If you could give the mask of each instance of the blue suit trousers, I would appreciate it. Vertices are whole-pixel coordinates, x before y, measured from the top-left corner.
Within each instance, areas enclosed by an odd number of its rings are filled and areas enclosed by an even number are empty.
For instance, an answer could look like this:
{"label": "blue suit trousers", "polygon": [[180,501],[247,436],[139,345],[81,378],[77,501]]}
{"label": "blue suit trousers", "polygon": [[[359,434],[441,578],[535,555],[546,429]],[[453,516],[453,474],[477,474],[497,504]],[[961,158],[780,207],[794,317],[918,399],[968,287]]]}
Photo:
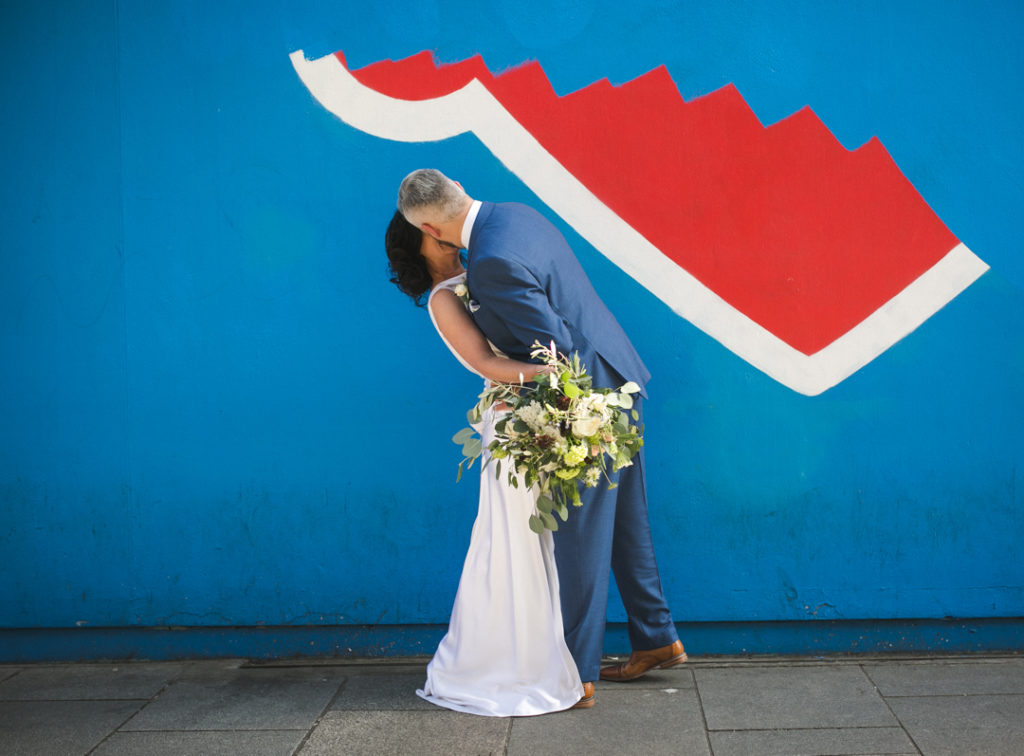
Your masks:
{"label": "blue suit trousers", "polygon": [[[629,637],[634,650],[648,650],[672,644],[678,636],[664,597],[654,553],[648,516],[643,451],[642,447],[630,466],[611,476],[619,485],[611,490],[604,478],[597,487],[581,489],[582,507],[570,507],[569,517],[554,534],[565,638],[583,681],[598,680],[604,639],[610,568],[614,571],[617,586],[627,613]],[[638,396],[635,404],[642,425],[642,401]]]}

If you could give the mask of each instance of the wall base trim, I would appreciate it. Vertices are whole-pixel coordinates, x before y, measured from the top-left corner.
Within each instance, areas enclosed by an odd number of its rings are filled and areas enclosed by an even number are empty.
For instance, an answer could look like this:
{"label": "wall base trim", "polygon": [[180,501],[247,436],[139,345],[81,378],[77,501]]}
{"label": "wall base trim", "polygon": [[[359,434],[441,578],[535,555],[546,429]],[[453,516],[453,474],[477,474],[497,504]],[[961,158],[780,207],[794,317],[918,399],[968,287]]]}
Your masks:
{"label": "wall base trim", "polygon": [[[219,658],[280,659],[313,657],[346,658],[430,656],[446,631],[446,625],[414,625],[254,626],[242,627],[200,626],[178,627],[40,628],[0,628],[0,663],[124,660],[165,660]],[[676,623],[680,635],[690,655],[815,655],[905,653],[983,653],[1024,651],[1024,618],[973,618],[967,619],[833,620]],[[606,654],[622,654],[630,651],[625,623],[608,623],[604,649]]]}

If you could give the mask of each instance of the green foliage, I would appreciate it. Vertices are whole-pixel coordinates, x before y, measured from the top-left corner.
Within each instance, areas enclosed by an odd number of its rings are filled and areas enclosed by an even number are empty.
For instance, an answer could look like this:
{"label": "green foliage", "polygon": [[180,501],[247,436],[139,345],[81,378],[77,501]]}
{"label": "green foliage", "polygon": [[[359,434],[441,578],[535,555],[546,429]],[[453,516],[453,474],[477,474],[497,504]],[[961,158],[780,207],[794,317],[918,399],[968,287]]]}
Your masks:
{"label": "green foliage", "polygon": [[[478,403],[466,414],[470,422],[478,422],[486,410],[501,402],[509,407],[508,413],[495,422],[495,439],[487,446],[490,460],[508,459],[505,473],[509,484],[516,488],[522,485],[537,491],[536,513],[530,516],[529,525],[534,532],[559,529],[554,513],[564,522],[568,520],[569,506],[581,506],[580,486],[597,486],[604,479],[610,489],[616,486],[607,473],[632,464],[631,460],[643,445],[642,430],[633,424],[640,420],[632,396],[641,390],[632,380],[616,390],[592,388],[592,380],[576,353],[570,358],[535,341],[531,357],[547,366],[530,384],[494,383],[480,395]],[[453,441],[461,446],[464,459],[459,466],[459,478],[466,462],[468,469],[483,450],[481,441],[472,428],[464,428],[453,436]],[[502,467],[498,461],[496,477],[500,477]]]}

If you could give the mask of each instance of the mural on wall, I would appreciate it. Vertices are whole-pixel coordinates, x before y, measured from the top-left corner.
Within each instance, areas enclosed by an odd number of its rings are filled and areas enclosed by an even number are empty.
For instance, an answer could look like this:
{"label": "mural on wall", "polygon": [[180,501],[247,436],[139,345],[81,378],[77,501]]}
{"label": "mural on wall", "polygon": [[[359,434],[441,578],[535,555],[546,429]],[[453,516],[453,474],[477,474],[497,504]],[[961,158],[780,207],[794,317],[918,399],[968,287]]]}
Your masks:
{"label": "mural on wall", "polygon": [[841,145],[809,107],[765,128],[732,84],[685,103],[664,66],[617,87],[604,80],[559,97],[536,61],[493,75],[479,56],[455,64],[437,65],[427,50],[400,61],[384,60],[350,72],[341,51],[309,62],[300,49],[291,55],[292,64],[313,97],[341,120],[376,137],[409,142],[437,141],[470,132],[588,242],[686,320],[777,381],[802,394],[817,395],[847,378],[915,329],[981,276],[989,267],[955,237],[914,189],[876,137],[852,152]]}
{"label": "mural on wall", "polygon": [[[646,447],[653,530],[669,601],[701,654],[1021,649],[1024,437],[1024,244],[1013,220],[1024,203],[1024,99],[1006,94],[1024,90],[1024,3],[863,3],[507,2],[247,3],[117,2],[3,3],[6,102],[0,241],[0,545],[0,660],[228,655],[415,654],[433,650],[447,623],[471,525],[476,487],[453,486],[458,451],[447,440],[479,383],[452,363],[429,323],[386,280],[381,238],[401,175],[424,164],[451,170],[483,199],[531,201],[565,231],[655,376]],[[382,454],[351,426],[353,375],[376,430],[423,430],[414,451]],[[625,626],[613,625],[607,652],[629,651]],[[613,598],[608,621],[626,620]]]}

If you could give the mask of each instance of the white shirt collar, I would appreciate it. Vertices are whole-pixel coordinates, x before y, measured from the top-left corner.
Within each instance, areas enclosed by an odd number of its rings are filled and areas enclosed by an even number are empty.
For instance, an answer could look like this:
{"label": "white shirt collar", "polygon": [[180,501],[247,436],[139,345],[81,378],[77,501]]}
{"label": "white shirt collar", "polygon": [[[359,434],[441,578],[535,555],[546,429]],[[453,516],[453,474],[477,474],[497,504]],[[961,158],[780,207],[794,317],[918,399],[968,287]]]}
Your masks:
{"label": "white shirt collar", "polygon": [[462,247],[468,249],[471,236],[472,229],[479,211],[483,203],[478,200],[474,200],[466,217],[461,232],[461,241]]}

